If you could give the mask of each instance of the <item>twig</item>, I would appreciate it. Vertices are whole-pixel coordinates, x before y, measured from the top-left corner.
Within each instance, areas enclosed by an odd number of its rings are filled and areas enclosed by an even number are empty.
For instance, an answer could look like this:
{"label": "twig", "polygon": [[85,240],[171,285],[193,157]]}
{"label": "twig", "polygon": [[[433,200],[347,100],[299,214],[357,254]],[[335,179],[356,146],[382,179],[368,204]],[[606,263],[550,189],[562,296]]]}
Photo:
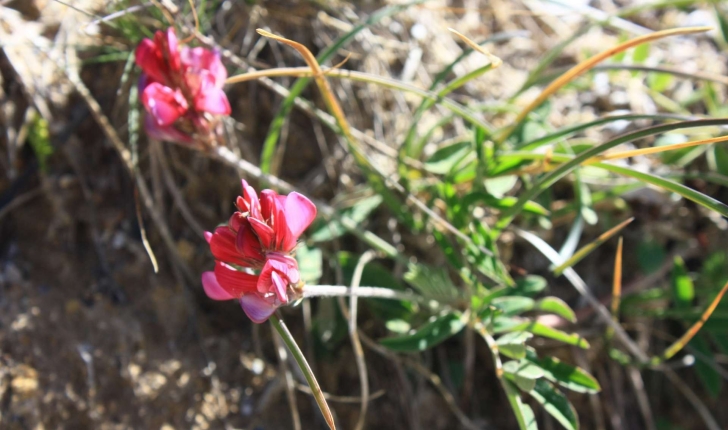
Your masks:
{"label": "twig", "polygon": [[[353,274],[350,288],[351,294],[349,300],[349,333],[355,357],[360,381],[361,401],[360,413],[354,428],[356,430],[362,430],[364,427],[369,398],[369,388],[367,367],[357,328],[358,298],[357,293],[365,265],[376,257],[376,252],[372,250],[368,250],[360,257]],[[339,304],[345,314],[346,304],[343,297],[339,296]]]}
{"label": "twig", "polygon": [[163,147],[160,142],[155,141],[151,143],[152,149],[157,152],[160,165],[165,183],[169,192],[172,196],[175,204],[180,211],[181,215],[197,235],[204,238],[204,232],[205,230],[192,214],[190,209],[176,184],[169,166]]}

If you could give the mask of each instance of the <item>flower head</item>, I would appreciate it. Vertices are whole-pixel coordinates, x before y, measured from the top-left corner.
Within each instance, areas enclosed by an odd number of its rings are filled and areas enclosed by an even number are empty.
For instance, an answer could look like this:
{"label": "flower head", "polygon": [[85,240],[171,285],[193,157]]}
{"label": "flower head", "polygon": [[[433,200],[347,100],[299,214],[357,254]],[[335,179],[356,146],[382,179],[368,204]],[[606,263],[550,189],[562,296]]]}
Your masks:
{"label": "flower head", "polygon": [[143,39],[135,50],[135,60],[144,73],[140,76],[139,87],[142,103],[146,110],[145,127],[150,136],[157,139],[174,141],[186,144],[213,145],[217,140],[220,133],[220,117],[229,115],[231,110],[228,100],[222,89],[227,77],[227,72],[222,63],[218,52],[199,47],[179,46],[174,28],[170,27],[165,32],[157,31],[153,39]]}
{"label": "flower head", "polygon": [[244,311],[255,322],[259,323],[267,320],[277,307],[289,302],[289,291],[300,288],[300,277],[297,262],[292,255],[299,237],[316,216],[316,207],[307,197],[295,192],[285,195],[279,195],[273,190],[262,190],[260,199],[254,189],[244,179],[242,183],[243,195],[237,198],[236,205],[238,210],[231,217],[226,225],[218,227],[213,233],[207,232],[205,236],[210,246],[211,251],[217,262],[213,272],[205,272],[201,278],[207,296],[215,300],[239,299]]}

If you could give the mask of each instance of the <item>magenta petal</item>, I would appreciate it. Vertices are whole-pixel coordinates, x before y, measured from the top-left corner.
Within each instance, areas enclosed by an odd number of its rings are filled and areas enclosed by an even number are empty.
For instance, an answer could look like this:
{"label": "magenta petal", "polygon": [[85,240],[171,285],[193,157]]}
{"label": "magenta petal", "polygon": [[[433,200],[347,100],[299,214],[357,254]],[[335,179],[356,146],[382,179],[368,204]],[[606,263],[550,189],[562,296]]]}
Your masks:
{"label": "magenta petal", "polygon": [[259,324],[264,322],[274,313],[277,308],[275,304],[270,302],[256,294],[246,294],[240,298],[240,303],[242,308],[248,317],[255,323]]}
{"label": "magenta petal", "polygon": [[143,39],[136,48],[135,53],[135,62],[153,81],[165,82],[166,79],[165,74],[167,67],[164,63],[161,57],[161,53],[153,41],[149,39]]}
{"label": "magenta petal", "polygon": [[230,300],[235,298],[222,288],[218,282],[214,272],[210,271],[202,273],[202,282],[204,290],[206,294],[210,299],[217,300]]}
{"label": "magenta petal", "polygon": [[205,231],[204,233],[204,237],[208,244],[209,244],[213,236],[213,233],[209,232],[210,231]]}
{"label": "magenta petal", "polygon": [[267,249],[271,249],[275,237],[273,229],[265,223],[253,217],[249,217],[248,220],[259,240],[262,248]]}
{"label": "magenta petal", "polygon": [[[293,244],[289,243],[285,244],[286,248],[294,244],[298,238],[313,221],[317,213],[316,206],[306,197],[296,192],[292,192],[287,197],[285,203],[285,213],[287,225],[294,242]],[[291,249],[285,249],[287,252]]]}
{"label": "magenta petal", "polygon": [[195,99],[195,109],[198,111],[204,111],[212,114],[227,115],[231,114],[231,107],[225,94],[221,89],[214,86],[214,77],[207,73],[203,78],[200,90]]}
{"label": "magenta petal", "polygon": [[288,301],[287,294],[287,283],[282,279],[278,273],[274,271],[271,275],[272,283],[273,288],[276,295],[281,302],[285,303]]}
{"label": "magenta petal", "polygon": [[228,265],[218,261],[215,267],[215,274],[217,281],[221,287],[233,297],[240,297],[245,294],[255,292],[258,280],[258,276],[236,270],[236,269]]}
{"label": "magenta petal", "polygon": [[157,125],[161,127],[165,127],[172,124],[185,113],[188,107],[183,95],[179,90],[174,90],[157,82],[148,85],[144,90],[141,98],[142,102],[146,109],[155,120]]}

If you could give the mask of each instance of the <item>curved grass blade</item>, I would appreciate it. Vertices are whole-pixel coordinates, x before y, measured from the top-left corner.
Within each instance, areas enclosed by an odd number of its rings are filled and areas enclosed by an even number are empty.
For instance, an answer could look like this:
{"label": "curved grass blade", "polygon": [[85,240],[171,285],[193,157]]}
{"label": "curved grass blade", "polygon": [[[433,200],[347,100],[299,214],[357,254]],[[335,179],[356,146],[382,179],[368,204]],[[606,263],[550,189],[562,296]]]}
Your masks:
{"label": "curved grass blade", "polygon": [[565,268],[570,267],[576,264],[588,255],[594,250],[620,231],[635,219],[631,217],[600,235],[597,239],[583,247],[570,258],[559,266],[553,269],[553,273],[557,276],[561,275]]}
{"label": "curved grass blade", "polygon": [[552,133],[518,146],[517,149],[525,151],[531,151],[560,138],[564,138],[582,131],[587,130],[602,125],[620,121],[631,121],[644,119],[661,120],[680,120],[685,121],[697,119],[695,118],[672,114],[627,114],[623,115],[615,115],[603,117],[592,121],[562,128]]}
{"label": "curved grass blade", "polygon": [[[533,199],[580,164],[620,144],[639,139],[645,137],[679,129],[712,126],[728,125],[728,119],[707,119],[703,120],[686,121],[678,123],[660,125],[624,134],[604,143],[584,151],[547,174],[529,189],[520,195],[517,203],[509,210],[503,213],[494,228],[494,232],[499,232],[509,225],[515,217],[522,209],[526,202]],[[600,167],[605,166],[617,168],[617,166],[599,164]],[[708,197],[694,191],[690,191],[708,199]],[[669,184],[675,183],[658,178]]]}
{"label": "curved grass blade", "polygon": [[[293,85],[288,96],[283,101],[271,124],[270,128],[263,145],[263,152],[261,158],[261,168],[263,172],[268,173],[275,153],[277,143],[280,137],[281,130],[287,117],[292,109],[294,104],[294,100],[301,94],[311,80],[311,78],[301,78]],[[393,5],[379,10],[366,19],[321,52],[318,57],[318,62],[321,63],[325,62],[329,59],[341,48],[354,38],[359,32],[385,18],[405,10],[410,6],[423,3],[427,0],[417,0],[399,5]]]}
{"label": "curved grass blade", "polygon": [[694,323],[683,336],[676,341],[669,347],[665,350],[661,356],[653,358],[650,363],[651,364],[656,366],[672,357],[678,352],[696,335],[711,315],[728,289],[728,282],[727,282],[706,309],[699,320]]}
{"label": "curved grass blade", "polygon": [[[717,83],[719,84],[728,85],[728,77],[720,75],[703,72],[688,72],[664,66],[650,66],[634,64],[626,64],[617,63],[613,64],[603,64],[597,65],[590,70],[591,71],[623,70],[662,73],[685,78]],[[558,76],[564,73],[569,68],[560,68],[551,71],[547,74],[540,77],[533,85],[543,84],[552,81]]]}
{"label": "curved grass blade", "polygon": [[685,198],[690,200],[716,212],[728,218],[728,206],[719,201],[679,183],[650,174],[625,167],[602,163],[596,163],[592,165],[619,174],[632,177],[646,183],[651,184],[680,195]]}

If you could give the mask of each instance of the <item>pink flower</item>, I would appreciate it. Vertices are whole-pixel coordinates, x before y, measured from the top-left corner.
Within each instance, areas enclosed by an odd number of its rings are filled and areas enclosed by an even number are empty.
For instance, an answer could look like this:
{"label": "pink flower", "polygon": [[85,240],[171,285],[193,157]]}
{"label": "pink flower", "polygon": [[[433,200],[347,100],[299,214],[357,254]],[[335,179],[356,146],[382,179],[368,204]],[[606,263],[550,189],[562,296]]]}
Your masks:
{"label": "pink flower", "polygon": [[159,139],[175,141],[186,144],[198,144],[204,147],[214,145],[221,133],[220,116],[230,115],[231,107],[225,94],[222,89],[228,74],[220,59],[219,53],[200,47],[179,46],[174,29],[170,27],[166,32],[158,31],[153,40],[144,38],[135,51],[135,60],[143,71],[139,84],[142,103],[147,113],[144,126],[151,137]]}
{"label": "pink flower", "polygon": [[238,211],[233,214],[226,225],[217,228],[214,233],[206,232],[206,238],[217,262],[213,272],[205,272],[202,277],[203,286],[208,297],[217,300],[239,299],[244,312],[256,323],[264,322],[279,306],[289,302],[289,289],[295,290],[300,288],[300,277],[296,260],[292,256],[299,237],[316,216],[316,207],[308,198],[294,192],[286,196],[280,195],[271,190],[262,190],[260,199],[252,187],[242,180],[243,196],[238,197],[236,203]]}

